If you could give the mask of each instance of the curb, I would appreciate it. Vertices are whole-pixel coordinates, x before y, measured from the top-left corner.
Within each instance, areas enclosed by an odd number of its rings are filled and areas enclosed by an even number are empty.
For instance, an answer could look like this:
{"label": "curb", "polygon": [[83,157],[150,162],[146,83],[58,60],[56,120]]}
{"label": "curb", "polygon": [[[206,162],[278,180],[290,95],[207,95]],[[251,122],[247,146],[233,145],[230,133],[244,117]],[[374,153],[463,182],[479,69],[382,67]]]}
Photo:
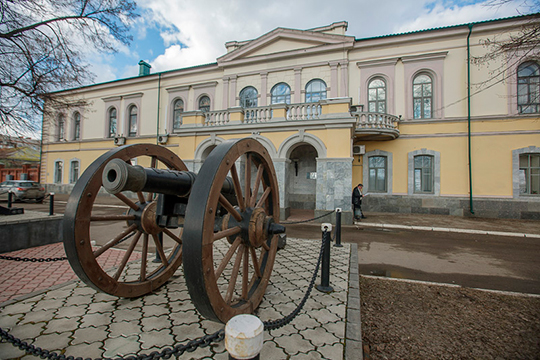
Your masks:
{"label": "curb", "polygon": [[522,233],[508,232],[496,231],[482,230],[466,229],[450,228],[436,227],[424,226],[404,225],[388,224],[355,222],[354,224],[358,227],[360,226],[380,228],[387,229],[401,229],[412,230],[429,231],[444,232],[463,233],[470,234],[489,235],[502,236],[517,237],[540,238],[540,234],[532,234]]}

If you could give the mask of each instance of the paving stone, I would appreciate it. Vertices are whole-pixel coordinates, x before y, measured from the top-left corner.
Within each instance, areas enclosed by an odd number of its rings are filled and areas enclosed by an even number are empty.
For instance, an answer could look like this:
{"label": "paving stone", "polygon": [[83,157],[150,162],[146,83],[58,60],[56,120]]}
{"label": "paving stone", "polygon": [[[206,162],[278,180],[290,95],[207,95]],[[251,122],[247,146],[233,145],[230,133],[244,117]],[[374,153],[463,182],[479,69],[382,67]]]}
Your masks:
{"label": "paving stone", "polygon": [[53,319],[51,320],[47,323],[43,332],[45,334],[55,333],[59,331],[71,331],[76,329],[79,325],[76,321],[66,318],[62,318],[64,319]]}
{"label": "paving stone", "polygon": [[98,327],[104,325],[109,325],[111,322],[111,314],[109,313],[97,313],[93,314],[88,314],[82,317],[81,320],[81,326],[83,327],[87,327],[91,326]]}
{"label": "paving stone", "polygon": [[266,360],[280,360],[287,359],[289,358],[288,354],[273,341],[267,340],[263,342],[263,347],[260,353],[260,358]]}
{"label": "paving stone", "polygon": [[73,305],[71,306],[65,306],[58,309],[58,311],[54,314],[55,318],[70,318],[74,321],[78,320],[74,318],[80,318],[87,313],[87,306],[77,306]]}
{"label": "paving stone", "polygon": [[290,359],[299,360],[314,360],[323,359],[322,355],[319,352],[315,351],[311,351],[306,354],[302,353],[292,356],[291,357]]}
{"label": "paving stone", "polygon": [[[337,343],[330,346],[323,346],[318,348],[318,352],[322,354],[323,359],[342,359],[343,357],[344,348],[343,344],[339,343]],[[357,355],[356,359],[358,359],[358,352]]]}
{"label": "paving stone", "polygon": [[348,340],[347,338],[346,343],[344,360],[356,360],[363,351],[362,346],[362,342],[360,341]]}
{"label": "paving stone", "polygon": [[49,310],[44,310],[34,311],[24,314],[24,315],[23,319],[18,324],[22,324],[44,322],[48,321],[53,318],[54,314],[56,310],[55,309],[51,309]]}
{"label": "paving stone", "polygon": [[141,308],[144,306],[144,302],[142,297],[134,299],[122,298],[121,298],[117,300],[117,304],[118,308],[125,309]]}
{"label": "paving stone", "polygon": [[0,327],[6,330],[10,330],[11,329],[18,324],[20,320],[23,316],[22,314],[18,314],[10,315],[2,314],[2,316],[0,316]]}
{"label": "paving stone", "polygon": [[340,321],[333,323],[328,323],[324,324],[324,329],[331,333],[339,339],[344,339],[345,337],[345,328],[344,323],[341,319]]}
{"label": "paving stone", "polygon": [[26,353],[27,352],[21,350],[17,347],[14,346],[10,343],[9,343],[4,342],[0,343],[0,354],[2,359],[17,359],[25,355]]}
{"label": "paving stone", "polygon": [[73,337],[72,344],[82,344],[84,343],[89,344],[96,343],[102,344],[103,340],[108,338],[109,334],[106,326],[100,326],[98,327],[91,327],[79,328],[73,332],[72,339]]}
{"label": "paving stone", "polygon": [[158,330],[171,327],[171,322],[168,316],[167,315],[164,315],[160,316],[155,316],[145,317],[141,319],[141,324],[144,332],[145,331]]}
{"label": "paving stone", "polygon": [[185,324],[191,324],[200,321],[200,317],[196,311],[194,310],[187,310],[189,311],[177,312],[169,314],[169,318],[173,320],[172,321],[173,325],[177,326]]}
{"label": "paving stone", "polygon": [[13,314],[24,313],[28,312],[32,310],[35,304],[34,302],[18,302],[13,304],[12,304],[5,307],[1,310],[1,314],[3,315],[8,314]]}
{"label": "paving stone", "polygon": [[115,302],[94,302],[89,304],[87,308],[87,312],[88,314],[97,313],[112,312],[115,308]]}
{"label": "paving stone", "polygon": [[144,297],[143,302],[144,300],[144,306],[155,305],[167,305],[169,300],[164,296],[162,295],[151,294],[153,295],[148,295]]}
{"label": "paving stone", "polygon": [[89,303],[89,299],[88,295],[81,295],[77,294],[65,299],[65,303],[64,306],[78,306],[82,304],[86,305]]}
{"label": "paving stone", "polygon": [[68,344],[71,340],[70,335],[73,333],[69,332],[63,332],[61,333],[46,334],[40,336],[35,339],[33,345],[40,347],[47,350],[52,351],[58,352],[66,348]]}
{"label": "paving stone", "polygon": [[168,293],[168,297],[171,302],[182,301],[180,302],[186,301],[190,301],[190,296],[188,291],[187,290],[177,291],[176,290]]}
{"label": "paving stone", "polygon": [[282,314],[276,310],[272,307],[268,308],[259,308],[256,314],[261,320],[261,321],[265,321],[278,319],[282,317]]}
{"label": "paving stone", "polygon": [[150,349],[156,347],[161,348],[170,346],[174,344],[174,338],[169,329],[164,329],[159,331],[154,331],[144,332],[139,335],[142,349],[145,350]]}
{"label": "paving stone", "polygon": [[123,337],[111,338],[106,340],[103,345],[105,352],[103,353],[103,357],[110,357],[114,358],[118,356],[126,356],[130,354],[135,354],[140,351],[139,336],[129,336],[127,337]]}
{"label": "paving stone", "polygon": [[156,305],[150,305],[146,306],[146,305],[142,307],[143,316],[145,317],[154,316],[158,316],[170,313],[168,309],[162,306]]}
{"label": "paving stone", "polygon": [[175,326],[170,329],[175,338],[177,344],[186,342],[202,336],[206,335],[204,329],[197,323],[188,325],[180,326]]}
{"label": "paving stone", "polygon": [[337,317],[341,319],[345,319],[346,315],[347,308],[345,304],[340,304],[338,305],[332,305],[327,307],[326,309],[337,316]]}
{"label": "paving stone", "polygon": [[[290,324],[283,327],[273,330],[268,331],[269,337],[276,338],[283,336],[287,336],[293,334],[297,334],[298,330],[291,324]],[[295,322],[295,320],[293,320],[293,325]]]}
{"label": "paving stone", "polygon": [[314,318],[320,323],[324,325],[324,324],[334,322],[340,320],[340,317],[331,312],[327,309],[321,309],[313,311],[309,314]]}
{"label": "paving stone", "polygon": [[208,320],[202,320],[200,323],[202,328],[204,329],[206,334],[212,334],[224,328],[226,326],[223,324]]}
{"label": "paving stone", "polygon": [[320,325],[313,317],[306,315],[308,314],[302,313],[304,314],[300,314],[293,320],[293,324],[296,330],[302,331],[307,329],[319,327]]}
{"label": "paving stone", "polygon": [[93,293],[93,302],[100,302],[105,301],[103,302],[113,301],[117,301],[120,299],[115,296],[110,295],[105,293],[97,292],[94,290],[89,288],[88,291]]}
{"label": "paving stone", "polygon": [[191,300],[188,300],[184,301],[176,301],[169,304],[170,310],[170,312],[180,312],[190,310],[194,310],[195,308]]}
{"label": "paving stone", "polygon": [[113,312],[112,314],[115,322],[126,321],[132,321],[139,320],[144,317],[143,316],[141,309],[137,308],[134,308],[130,309],[119,309]]}
{"label": "paving stone", "polygon": [[312,344],[316,346],[320,346],[331,345],[339,341],[339,339],[330,332],[329,332],[323,327],[319,327],[314,329],[308,329],[302,332],[302,336],[309,340]]}
{"label": "paving stone", "polygon": [[312,349],[312,345],[309,341],[305,339],[299,334],[292,334],[287,336],[283,336],[274,339],[278,346],[286,350],[289,355],[293,355],[300,352],[306,352]]}
{"label": "paving stone", "polygon": [[42,333],[44,328],[46,324],[43,322],[35,324],[26,324],[15,327],[8,332],[17,338],[28,342],[29,339],[33,339],[37,337]]}
{"label": "paving stone", "polygon": [[101,348],[101,342],[93,342],[95,343],[88,344],[84,343],[71,346],[67,349],[65,355],[68,356],[78,357],[85,358],[101,358],[103,354],[103,350]]}
{"label": "paving stone", "polygon": [[114,337],[121,336],[127,337],[133,335],[139,335],[142,331],[139,321],[121,321],[119,322],[114,322],[110,324],[109,329],[110,337]]}

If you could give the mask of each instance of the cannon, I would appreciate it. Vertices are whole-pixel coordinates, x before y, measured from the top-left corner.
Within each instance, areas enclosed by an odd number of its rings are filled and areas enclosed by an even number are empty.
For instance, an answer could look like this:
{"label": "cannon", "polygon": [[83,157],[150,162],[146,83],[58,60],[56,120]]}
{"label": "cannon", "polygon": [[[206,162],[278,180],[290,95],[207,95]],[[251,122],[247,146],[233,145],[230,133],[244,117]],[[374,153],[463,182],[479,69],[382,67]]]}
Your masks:
{"label": "cannon", "polygon": [[[68,200],[64,217],[64,247],[71,266],[82,281],[96,290],[120,297],[138,297],[152,292],[167,282],[182,263],[187,286],[194,305],[203,316],[214,321],[225,322],[235,315],[253,312],[261,302],[270,278],[278,247],[278,235],[286,230],[279,222],[279,194],[275,171],[271,158],[264,147],[253,138],[223,142],[213,150],[203,164],[198,174],[189,171],[181,159],[165,147],[149,144],[126,145],[103,154],[88,167],[77,182]],[[114,214],[101,215],[93,213],[96,197],[103,188],[123,203]],[[99,258],[122,242],[129,245],[119,265],[111,270],[110,265]],[[106,224],[117,230],[102,247],[92,246],[92,242]],[[140,254],[140,265],[135,269],[127,265],[136,248]],[[152,259],[150,248],[155,248],[159,263]]]}

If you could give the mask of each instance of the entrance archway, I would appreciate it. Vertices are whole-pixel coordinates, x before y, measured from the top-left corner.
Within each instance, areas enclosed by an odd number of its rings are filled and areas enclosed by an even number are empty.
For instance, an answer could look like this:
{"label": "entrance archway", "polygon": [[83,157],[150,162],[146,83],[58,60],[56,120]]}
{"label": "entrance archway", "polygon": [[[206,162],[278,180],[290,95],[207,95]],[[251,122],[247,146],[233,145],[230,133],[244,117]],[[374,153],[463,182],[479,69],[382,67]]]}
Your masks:
{"label": "entrance archway", "polygon": [[316,149],[311,145],[307,143],[298,143],[290,152],[287,173],[286,189],[285,189],[288,200],[288,204],[290,208],[290,214],[289,218],[309,218],[313,217],[316,206],[317,168],[317,160],[318,154]]}

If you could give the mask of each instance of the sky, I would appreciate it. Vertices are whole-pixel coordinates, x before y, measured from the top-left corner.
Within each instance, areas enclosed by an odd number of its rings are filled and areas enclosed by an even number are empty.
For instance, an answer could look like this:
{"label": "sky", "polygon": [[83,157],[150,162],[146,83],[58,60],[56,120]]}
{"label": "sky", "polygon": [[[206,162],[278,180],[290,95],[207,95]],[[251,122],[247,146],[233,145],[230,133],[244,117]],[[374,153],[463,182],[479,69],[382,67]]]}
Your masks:
{"label": "sky", "polygon": [[278,27],[308,29],[328,25],[334,22],[348,21],[348,34],[358,39],[493,19],[526,14],[530,11],[526,0],[516,0],[504,5],[494,6],[493,2],[498,0],[382,0],[378,1],[368,0],[273,0],[269,1],[251,0],[137,0],[138,10],[141,16],[131,25],[133,40],[129,47],[121,46],[117,54],[95,54],[88,60],[95,75],[95,83],[99,83],[138,75],[138,62],[142,59],[152,65],[152,73],[216,62],[216,58],[226,53],[225,42],[254,39]]}

